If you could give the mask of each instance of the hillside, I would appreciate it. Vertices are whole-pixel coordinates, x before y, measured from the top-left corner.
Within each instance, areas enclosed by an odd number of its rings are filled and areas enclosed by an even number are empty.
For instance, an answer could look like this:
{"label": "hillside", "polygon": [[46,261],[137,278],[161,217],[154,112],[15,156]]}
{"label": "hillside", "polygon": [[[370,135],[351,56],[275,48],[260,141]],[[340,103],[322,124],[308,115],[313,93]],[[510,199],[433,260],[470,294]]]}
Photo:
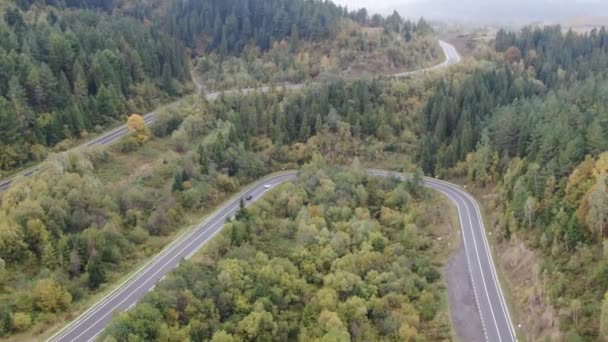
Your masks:
{"label": "hillside", "polygon": [[424,124],[420,162],[425,172],[442,176],[464,178],[477,186],[477,191],[489,205],[499,247],[508,279],[522,279],[520,272],[533,272],[528,283],[522,284],[509,280],[519,312],[530,327],[524,331],[531,340],[539,340],[550,336],[562,340],[596,341],[606,339],[607,311],[604,298],[608,285],[606,254],[605,177],[607,106],[608,33],[604,28],[585,35],[562,31],[560,27],[528,27],[519,32],[498,31],[496,38],[492,64],[487,64],[469,76],[457,75],[440,82],[435,93],[429,100],[423,112]]}
{"label": "hillside", "polygon": [[[117,316],[108,331],[109,339],[248,339],[423,340],[450,339],[440,270],[450,249],[433,239],[438,217],[447,220],[442,204],[415,183],[376,182],[357,172],[365,165],[461,181],[484,202],[490,242],[521,340],[602,341],[608,339],[608,197],[607,193],[608,151],[608,32],[604,27],[581,34],[557,26],[527,27],[518,32],[499,30],[492,41],[467,36],[471,56],[444,74],[431,73],[403,81],[377,75],[432,65],[439,56],[432,30],[423,19],[412,23],[395,13],[385,18],[360,10],[352,12],[326,1],[304,0],[65,1],[59,4],[26,1],[4,6],[0,32],[0,169],[9,171],[45,157],[49,150],[60,150],[91,133],[125,121],[131,112],[141,112],[191,91],[190,71],[211,91],[278,83],[311,83],[293,91],[281,88],[220,95],[213,103],[196,93],[157,111],[154,124],[148,127],[139,115],[129,116],[130,134],[113,146],[52,155],[32,177],[20,178],[0,198],[0,337],[15,340],[42,339],[141,263],[249,182],[275,170],[304,169],[297,183],[285,185],[251,209],[243,209],[213,244],[194,261],[187,263],[131,312]],[[351,168],[347,172],[329,165]]]}
{"label": "hillside", "polygon": [[132,113],[144,113],[171,99],[192,91],[188,57],[199,56],[198,69],[207,88],[219,90],[280,82],[301,82],[314,79],[331,80],[343,76],[361,77],[365,75],[406,70],[430,65],[441,59],[441,50],[431,37],[432,29],[423,21],[413,24],[396,15],[387,18],[367,16],[366,12],[349,12],[331,3],[312,1],[265,1],[249,0],[239,7],[226,1],[193,2],[115,1],[68,2],[55,6],[43,6],[35,2],[21,2],[19,7],[9,5],[4,8],[0,29],[4,38],[0,42],[0,93],[0,128],[6,134],[0,135],[0,174],[9,174],[30,164],[44,160],[49,153],[68,149],[92,134],[122,122]]}
{"label": "hillside", "polygon": [[[416,120],[414,113],[425,98],[417,84],[406,85],[396,81],[375,79],[353,83],[336,82],[298,94],[288,94],[278,90],[265,94],[255,93],[247,97],[224,98],[211,104],[192,95],[158,112],[156,123],[148,131],[134,115],[128,124],[136,131],[112,148],[84,149],[78,152],[51,154],[34,176],[17,180],[1,197],[0,208],[0,337],[15,340],[39,339],[87,305],[96,294],[103,292],[218,204],[253,179],[275,169],[297,167],[309,161],[315,152],[333,162],[348,163],[359,153],[367,155],[362,160],[405,165],[409,159],[396,153],[415,141],[408,123]],[[67,2],[61,7],[22,2],[21,7],[7,6],[4,18],[0,22],[0,67],[4,67],[5,89],[0,88],[0,141],[2,169],[10,171],[72,145],[92,132],[126,121],[128,113],[142,112],[190,91],[188,58],[192,42],[174,32],[163,32],[165,23],[151,17],[137,17],[132,11],[141,3]],[[413,46],[425,46],[424,55],[415,55],[410,66],[434,62],[436,48],[423,21],[406,29],[407,21],[364,16],[339,11],[334,32],[328,28],[328,37],[299,37],[294,51],[284,50],[285,59],[300,59],[308,50],[323,46],[336,50],[333,44],[381,43],[388,37],[396,43],[413,33],[411,45],[396,46],[397,56]],[[265,49],[252,37],[241,51],[209,47],[196,52],[204,59],[242,58],[253,48],[263,56],[277,54],[276,48]],[[391,160],[377,148],[391,143]],[[292,34],[271,44],[278,46],[295,40]],[[409,94],[395,102],[396,94]]]}
{"label": "hillside", "polygon": [[[302,93],[289,94],[278,92],[222,99],[212,103],[192,98],[183,102],[179,107],[164,109],[151,129],[151,139],[141,144],[129,136],[110,149],[103,148],[56,156],[41,166],[41,172],[17,182],[1,197],[0,254],[4,262],[0,302],[4,309],[4,334],[33,331],[44,332],[57,321],[67,318],[93,294],[119,278],[144,258],[155,253],[178,233],[182,227],[187,227],[248,182],[273,170],[297,168],[318,153],[333,163],[348,164],[358,154],[366,164],[400,167],[409,164],[407,150],[415,144],[415,137],[409,128],[422,101],[412,102],[419,94],[419,85],[408,86],[398,81],[375,81],[340,83],[320,89],[309,89]],[[50,282],[53,295],[60,293],[63,299],[44,306],[34,304],[45,295],[35,291]],[[362,101],[354,104],[350,98],[358,98]],[[406,95],[395,102],[396,94]],[[313,113],[320,114],[313,120]]]}
{"label": "hillside", "polygon": [[424,20],[414,23],[395,17],[398,29],[393,30],[380,26],[368,26],[348,18],[341,19],[334,37],[320,41],[306,41],[296,37],[279,41],[266,51],[254,46],[248,46],[241,55],[226,57],[216,53],[205,54],[198,59],[196,70],[201,78],[208,90],[223,90],[235,88],[253,87],[265,84],[300,83],[310,81],[333,81],[344,78],[349,79],[367,78],[383,74],[388,75],[410,70],[420,69],[440,63],[443,55],[430,27]]}
{"label": "hillside", "polygon": [[148,27],[131,18],[79,10],[58,10],[52,7],[32,8],[25,12],[9,5],[0,20],[0,128],[3,133],[0,137],[0,170],[8,171],[45,158],[50,146],[60,151],[88,134],[123,121],[128,113],[150,110],[171,97],[183,94],[187,89],[182,88],[189,78],[189,66],[182,44],[159,31]]}
{"label": "hillside", "polygon": [[130,312],[117,318],[107,331],[109,337],[124,342],[132,335],[147,340],[163,339],[166,335],[183,340],[324,340],[445,339],[450,337],[449,322],[444,303],[445,294],[436,262],[441,262],[442,242],[435,242],[433,236],[440,235],[443,228],[437,221],[442,207],[430,205],[431,196],[416,184],[373,180],[356,168],[349,171],[323,167],[320,160],[304,166],[296,182],[279,187],[254,206],[240,211],[233,220],[227,223],[221,235],[191,262],[185,262]]}
{"label": "hillside", "polygon": [[608,25],[608,16],[599,16],[582,16],[572,17],[564,19],[558,21],[554,21],[546,23],[548,25],[558,25],[562,26],[566,30],[571,29],[577,32],[582,33],[589,32],[594,29],[598,30]]}

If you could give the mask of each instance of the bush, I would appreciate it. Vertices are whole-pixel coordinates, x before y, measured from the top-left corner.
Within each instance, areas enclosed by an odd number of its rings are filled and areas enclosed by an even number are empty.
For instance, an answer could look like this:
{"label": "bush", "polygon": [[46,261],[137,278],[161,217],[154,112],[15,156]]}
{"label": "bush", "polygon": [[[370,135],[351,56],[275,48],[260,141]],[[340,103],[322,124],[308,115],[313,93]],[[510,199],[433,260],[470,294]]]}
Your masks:
{"label": "bush", "polygon": [[172,134],[181,124],[183,120],[178,114],[172,111],[162,112],[156,115],[155,121],[151,128],[152,132],[155,136],[160,138],[168,136]]}
{"label": "bush", "polygon": [[130,135],[128,135],[119,140],[116,144],[115,147],[117,150],[123,153],[131,152],[137,149],[140,145],[139,143],[134,136]]}
{"label": "bush", "polygon": [[183,192],[181,197],[182,201],[181,202],[184,208],[191,209],[195,209],[200,207],[202,200],[206,197],[199,188],[192,188]]}
{"label": "bush", "polygon": [[27,330],[31,325],[32,321],[31,317],[28,313],[20,312],[16,312],[12,317],[12,328],[17,332],[21,332]]}
{"label": "bush", "polygon": [[102,146],[93,146],[87,148],[83,150],[83,154],[94,166],[98,166],[102,163],[109,161],[111,157],[109,152],[106,147]]}
{"label": "bush", "polygon": [[237,189],[238,187],[237,181],[235,179],[224,174],[218,174],[216,180],[218,186],[222,191],[227,192],[231,192]]}
{"label": "bush", "polygon": [[44,312],[56,312],[64,310],[69,306],[72,300],[72,297],[69,292],[64,289],[59,283],[52,279],[47,278],[39,280],[34,289],[33,292],[35,300],[35,304],[37,308]]}
{"label": "bush", "polygon": [[127,237],[130,242],[137,244],[141,244],[145,242],[149,237],[149,232],[144,229],[143,228],[138,226],[139,227],[135,227],[131,232],[130,231]]}

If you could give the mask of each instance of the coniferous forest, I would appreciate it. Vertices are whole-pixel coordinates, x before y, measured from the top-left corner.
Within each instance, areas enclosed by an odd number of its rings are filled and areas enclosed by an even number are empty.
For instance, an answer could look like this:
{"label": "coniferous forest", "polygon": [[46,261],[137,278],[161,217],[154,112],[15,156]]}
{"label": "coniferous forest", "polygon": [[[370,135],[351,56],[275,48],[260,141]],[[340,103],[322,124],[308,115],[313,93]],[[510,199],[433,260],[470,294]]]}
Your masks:
{"label": "coniferous forest", "polygon": [[147,27],[136,20],[128,17],[108,15],[86,10],[73,10],[57,11],[54,7],[42,12],[32,10],[25,12],[15,7],[6,10],[0,24],[0,123],[3,133],[0,137],[0,169],[9,170],[33,160],[42,160],[46,155],[46,148],[80,138],[84,133],[124,122],[127,113],[151,110],[160,104],[159,100],[183,93],[182,84],[189,79],[189,69],[183,45],[163,32]]}
{"label": "coniferous forest", "polygon": [[[0,336],[37,336],[68,316],[91,295],[107,289],[142,260],[155,254],[185,227],[252,180],[278,168],[299,167],[314,154],[307,141],[314,137],[325,159],[345,163],[356,155],[351,144],[375,133],[394,144],[403,127],[391,132],[388,121],[395,123],[413,112],[412,104],[392,103],[388,96],[376,103],[373,94],[415,93],[414,87],[402,88],[397,82],[376,80],[374,84],[341,82],[324,89],[311,89],[300,95],[284,93],[280,90],[245,98],[223,98],[211,104],[195,97],[157,112],[157,122],[147,131],[134,115],[129,120],[129,127],[140,126],[136,133],[110,148],[97,148],[49,156],[35,176],[15,182],[0,201]],[[279,1],[271,8],[266,2],[246,1],[244,8],[231,6],[224,2],[174,2],[167,8],[157,8],[153,2],[136,2],[122,5],[108,2],[20,2],[6,7],[2,21],[1,66],[3,71],[1,157],[3,169],[8,171],[46,157],[50,152],[68,148],[87,135],[124,122],[130,113],[142,113],[190,91],[190,56],[238,56],[244,48],[264,50],[287,39],[297,55],[314,43],[330,45],[345,23],[360,40],[362,27],[369,27],[389,40],[422,38],[432,51],[409,60],[413,63],[435,63],[438,51],[430,41],[431,28],[422,20],[415,25],[396,14],[388,18],[370,17],[364,11],[350,13],[330,3],[313,1]],[[242,29],[244,22],[232,23],[250,9],[251,23],[269,22],[247,35]],[[183,16],[194,13],[203,17],[189,19],[193,26],[181,32],[170,23],[186,21]],[[282,20],[290,20],[298,15],[297,24],[284,31],[270,30]],[[428,290],[427,301],[441,296],[436,284]],[[417,334],[418,319],[411,321],[404,334]],[[144,160],[137,160],[142,148],[152,148]],[[436,320],[434,307],[421,324]],[[445,330],[445,314],[440,312],[438,324]],[[206,16],[209,9],[213,14],[213,31]],[[398,111],[388,114],[385,104]],[[373,120],[368,115],[379,115],[381,120]],[[399,334],[397,326],[389,334]],[[356,136],[351,138],[351,123]]]}
{"label": "coniferous forest", "polygon": [[496,212],[495,224],[501,239],[506,244],[522,241],[539,255],[537,275],[539,283],[529,289],[538,302],[546,302],[558,312],[552,326],[558,322],[564,340],[600,340],[606,338],[608,323],[608,307],[604,298],[608,287],[608,268],[606,243],[605,167],[607,143],[608,87],[608,34],[605,28],[580,35],[571,31],[563,32],[560,27],[528,28],[516,33],[500,30],[495,39],[497,66],[476,71],[463,83],[453,78],[441,81],[423,110],[422,148],[419,152],[421,166],[427,174],[462,177],[482,188],[494,187],[498,197],[492,201]]}

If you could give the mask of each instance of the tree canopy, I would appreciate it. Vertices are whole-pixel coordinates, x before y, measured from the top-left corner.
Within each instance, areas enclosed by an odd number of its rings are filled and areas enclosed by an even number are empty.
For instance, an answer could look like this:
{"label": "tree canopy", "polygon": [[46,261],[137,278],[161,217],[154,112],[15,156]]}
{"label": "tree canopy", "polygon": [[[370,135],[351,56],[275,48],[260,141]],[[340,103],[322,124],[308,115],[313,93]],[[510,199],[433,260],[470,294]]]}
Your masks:
{"label": "tree canopy", "polygon": [[518,33],[499,31],[495,40],[497,58],[493,64],[476,71],[468,78],[442,81],[427,103],[421,119],[424,123],[423,147],[419,155],[421,165],[428,174],[463,176],[480,186],[497,186],[497,228],[501,239],[523,241],[540,256],[538,277],[545,283],[532,291],[540,291],[559,312],[559,326],[566,340],[597,340],[604,332],[605,305],[601,304],[608,285],[606,254],[607,197],[606,190],[607,141],[605,136],[608,102],[606,67],[608,56],[606,28],[583,34],[565,32],[559,27],[527,28]]}
{"label": "tree canopy", "polygon": [[132,18],[116,15],[107,15],[92,11],[76,10],[59,11],[51,7],[40,15],[33,10],[24,12],[9,5],[0,22],[0,126],[6,134],[0,135],[0,170],[10,170],[33,160],[41,160],[46,155],[44,147],[69,145],[69,141],[79,139],[84,133],[124,121],[128,112],[148,110],[157,106],[164,97],[177,94],[173,83],[182,83],[190,78],[184,47],[181,43],[160,31],[144,25]]}
{"label": "tree canopy", "polygon": [[367,177],[360,168],[349,171],[326,167],[321,159],[313,157],[313,162],[304,167],[295,183],[282,185],[259,203],[246,209],[230,222],[199,258],[195,255],[193,262],[184,262],[133,309],[114,320],[107,330],[108,337],[125,342],[132,336],[152,340],[169,335],[192,340],[335,340],[339,341],[392,339],[412,341],[420,339],[438,340],[450,338],[449,322],[439,303],[442,289],[441,275],[433,263],[433,241],[429,235],[434,230],[432,220],[414,220],[414,216],[434,217],[436,209],[424,210],[428,194],[418,184]]}

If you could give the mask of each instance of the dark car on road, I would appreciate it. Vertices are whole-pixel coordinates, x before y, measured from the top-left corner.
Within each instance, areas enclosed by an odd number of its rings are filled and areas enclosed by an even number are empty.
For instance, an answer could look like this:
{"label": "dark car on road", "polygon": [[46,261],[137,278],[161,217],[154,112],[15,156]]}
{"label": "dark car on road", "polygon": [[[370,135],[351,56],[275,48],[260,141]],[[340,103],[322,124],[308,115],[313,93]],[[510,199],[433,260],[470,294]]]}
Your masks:
{"label": "dark car on road", "polygon": [[247,202],[248,201],[252,199],[252,195],[248,195],[246,198]]}

